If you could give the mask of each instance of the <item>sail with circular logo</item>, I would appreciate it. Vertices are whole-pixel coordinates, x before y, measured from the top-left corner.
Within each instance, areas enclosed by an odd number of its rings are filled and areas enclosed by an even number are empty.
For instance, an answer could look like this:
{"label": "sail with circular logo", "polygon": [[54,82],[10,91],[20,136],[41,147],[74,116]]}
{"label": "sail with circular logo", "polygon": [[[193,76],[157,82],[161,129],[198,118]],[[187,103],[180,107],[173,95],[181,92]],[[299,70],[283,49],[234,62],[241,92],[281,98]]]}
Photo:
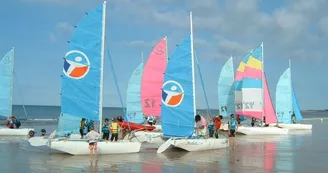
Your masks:
{"label": "sail with circular logo", "polygon": [[164,136],[177,137],[184,137],[192,135],[194,131],[194,124],[195,108],[194,101],[195,97],[194,92],[194,86],[193,69],[191,49],[191,35],[189,35],[182,43],[178,45],[173,55],[169,58],[167,67],[165,72],[164,79],[164,83],[162,89],[162,127]]}
{"label": "sail with circular logo", "polygon": [[58,135],[63,135],[63,133],[70,133],[78,132],[79,128],[79,121],[83,118],[95,120],[99,120],[99,116],[101,91],[101,63],[102,41],[102,35],[103,5],[99,5],[98,7],[90,12],[86,13],[82,20],[76,25],[68,45],[68,50],[64,58],[63,73],[61,81],[62,82],[61,89],[61,112],[62,112],[58,126]]}

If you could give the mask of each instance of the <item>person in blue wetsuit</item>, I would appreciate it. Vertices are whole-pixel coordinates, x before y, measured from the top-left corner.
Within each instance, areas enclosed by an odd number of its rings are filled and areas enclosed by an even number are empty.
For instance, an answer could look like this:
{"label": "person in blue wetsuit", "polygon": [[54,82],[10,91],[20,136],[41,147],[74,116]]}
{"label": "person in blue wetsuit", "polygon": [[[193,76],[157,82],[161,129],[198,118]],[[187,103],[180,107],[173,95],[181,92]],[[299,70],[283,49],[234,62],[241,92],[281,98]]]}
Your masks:
{"label": "person in blue wetsuit", "polygon": [[105,120],[104,124],[102,128],[103,135],[103,139],[107,140],[108,142],[110,133],[109,128],[110,128],[109,125],[109,119],[107,118],[105,118]]}
{"label": "person in blue wetsuit", "polygon": [[234,114],[232,114],[230,115],[229,126],[229,144],[232,145],[233,145],[233,149],[235,149],[235,138],[236,132],[238,128],[238,124],[236,118],[235,119]]}

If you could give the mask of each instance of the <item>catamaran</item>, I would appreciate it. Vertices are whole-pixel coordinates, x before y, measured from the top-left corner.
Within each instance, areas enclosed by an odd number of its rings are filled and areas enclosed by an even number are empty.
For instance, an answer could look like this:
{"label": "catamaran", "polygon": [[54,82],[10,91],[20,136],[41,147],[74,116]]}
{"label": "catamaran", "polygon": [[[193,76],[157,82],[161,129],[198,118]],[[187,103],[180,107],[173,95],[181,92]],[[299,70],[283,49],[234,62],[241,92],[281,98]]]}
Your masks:
{"label": "catamaran", "polygon": [[276,95],[276,112],[278,120],[278,127],[296,130],[311,130],[313,125],[309,124],[292,123],[292,117],[294,114],[297,121],[302,121],[302,115],[299,107],[298,104],[295,93],[292,83],[291,74],[291,64],[289,59],[289,68],[281,75],[277,84]]}
{"label": "catamaran", "polygon": [[[61,98],[61,115],[62,119],[67,116],[77,117],[78,119],[85,118],[100,121],[99,130],[101,133],[102,123],[103,95],[103,83],[105,48],[105,29],[106,7],[106,1],[104,1],[102,5],[100,5],[94,10],[86,14],[80,23],[76,27],[69,43],[69,51],[65,54],[61,90],[62,88]],[[29,139],[29,143],[33,146],[43,146],[45,145],[53,149],[74,155],[86,155],[90,153],[87,140],[81,139],[72,139],[65,137],[59,137],[55,138],[57,131],[55,130],[49,137],[48,139],[41,137],[34,137]],[[123,140],[116,142],[100,141],[98,143],[98,154],[138,153],[141,147],[141,142],[131,142],[127,140]],[[75,122],[77,125],[79,121]]]}
{"label": "catamaran", "polygon": [[[240,64],[238,68],[236,73],[235,92],[235,108],[236,114],[245,116],[251,118],[255,118],[265,120],[265,124],[277,123],[277,119],[272,103],[267,83],[266,78],[263,67],[263,43],[255,49],[250,51],[244,58]],[[259,127],[239,126],[237,132],[248,135],[279,135],[288,134],[288,129],[283,129],[276,127]]]}
{"label": "catamaran", "polygon": [[[232,55],[226,62],[222,68],[220,74],[218,81],[218,99],[219,113],[225,118],[229,118],[231,114],[235,114],[234,103],[235,98],[234,93],[234,88],[235,90],[234,83],[235,79],[234,78],[234,71],[233,60]],[[228,131],[228,123],[226,123],[221,125],[220,129],[226,131]],[[242,116],[240,116],[241,120],[246,120],[246,117]]]}
{"label": "catamaran", "polygon": [[217,139],[213,138],[206,139],[202,138],[192,138],[194,131],[196,109],[195,78],[195,71],[193,39],[192,14],[190,11],[190,35],[180,44],[178,46],[175,51],[169,59],[167,67],[164,76],[164,83],[162,87],[162,109],[161,111],[163,136],[170,138],[158,148],[157,153],[164,152],[168,147],[173,146],[189,151],[198,151],[225,148],[229,145],[227,138],[221,138]]}
{"label": "catamaran", "polygon": [[[138,114],[134,117],[139,117],[138,119],[144,118],[142,114],[149,115],[157,117],[161,117],[161,109],[162,87],[164,79],[164,73],[166,68],[167,62],[167,38],[165,37],[158,42],[152,51],[147,62],[144,67],[142,76],[141,80],[140,98],[135,98],[139,103],[135,102],[133,107],[138,106],[142,111]],[[155,129],[151,131],[137,131],[133,132],[133,138],[131,138],[131,141],[138,141],[151,143],[159,145],[163,144],[165,142],[162,138],[162,130],[161,125],[155,125]],[[134,115],[134,110],[130,114]],[[141,102],[141,106],[140,104],[139,100]]]}
{"label": "catamaran", "polygon": [[[14,69],[14,48],[12,48],[0,61],[0,79],[1,77],[0,86],[0,116],[8,118],[13,115],[12,114],[12,97],[13,91]],[[31,128],[22,128],[16,129],[4,128],[0,127],[0,135],[3,136],[27,136],[31,130],[32,133],[35,130]]]}

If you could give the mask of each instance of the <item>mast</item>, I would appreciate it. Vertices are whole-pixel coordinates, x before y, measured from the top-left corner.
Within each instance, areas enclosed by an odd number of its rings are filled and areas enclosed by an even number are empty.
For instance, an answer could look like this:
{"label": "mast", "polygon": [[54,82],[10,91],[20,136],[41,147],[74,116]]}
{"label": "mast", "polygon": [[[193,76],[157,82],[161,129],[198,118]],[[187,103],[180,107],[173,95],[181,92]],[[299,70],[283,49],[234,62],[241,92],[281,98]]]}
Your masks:
{"label": "mast", "polygon": [[103,4],[102,29],[102,37],[101,54],[101,68],[100,85],[100,91],[99,108],[99,133],[102,134],[102,116],[103,110],[102,112],[103,104],[103,91],[104,73],[104,66],[105,48],[105,37],[106,19],[106,1],[104,1]]}
{"label": "mast", "polygon": [[290,99],[290,103],[292,103],[292,115],[294,111],[293,101],[292,98],[293,100],[293,87],[292,83],[291,68],[291,61],[289,58],[289,73],[290,83],[291,89],[290,87],[291,92]]}
{"label": "mast", "polygon": [[195,76],[194,61],[194,54],[193,39],[193,27],[192,16],[192,12],[190,12],[190,31],[191,47],[191,54],[192,60],[191,58],[192,66],[192,74],[193,90],[193,100],[194,116],[196,113],[196,101],[195,96],[196,98],[195,89]]}
{"label": "mast", "polygon": [[[13,80],[14,75],[13,77],[14,71],[14,56],[15,58],[14,53],[14,47],[12,47],[12,57],[11,61],[12,61],[11,73],[12,77],[11,80],[10,95],[10,115],[8,116],[12,116],[12,104],[13,98],[12,100],[13,90],[14,78]],[[25,112],[25,109],[24,110]]]}
{"label": "mast", "polygon": [[167,44],[168,46],[167,41],[167,36],[163,37],[165,38],[166,43],[165,47],[166,45],[166,62],[168,62],[168,48]]}
{"label": "mast", "polygon": [[264,109],[265,105],[264,100],[265,102],[264,96],[264,92],[265,94],[264,89],[264,81],[265,83],[264,78],[264,74],[265,76],[264,71],[264,53],[263,42],[261,43],[262,53],[261,51],[262,55],[262,113],[261,122],[261,126],[263,126]]}

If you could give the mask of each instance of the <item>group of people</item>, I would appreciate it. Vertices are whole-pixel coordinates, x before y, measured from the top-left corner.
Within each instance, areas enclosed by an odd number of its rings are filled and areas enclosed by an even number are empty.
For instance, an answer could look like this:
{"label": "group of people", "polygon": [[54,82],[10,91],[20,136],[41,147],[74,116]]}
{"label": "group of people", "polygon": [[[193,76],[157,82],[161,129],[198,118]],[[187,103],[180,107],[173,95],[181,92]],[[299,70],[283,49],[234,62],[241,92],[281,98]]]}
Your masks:
{"label": "group of people", "polygon": [[20,125],[21,127],[21,122],[15,117],[14,116],[10,116],[7,120],[5,124],[8,128],[12,129],[17,128],[15,129],[19,129]]}
{"label": "group of people", "polygon": [[[200,115],[196,115],[195,118],[195,124],[196,122],[195,128],[196,136],[202,137],[219,138],[220,128],[221,128],[223,116],[222,115],[213,117],[207,126],[202,122],[202,117]],[[235,118],[234,114],[231,114],[230,117],[228,124],[228,134],[230,138],[229,137],[229,141],[231,137],[233,139],[228,143],[233,144],[234,149],[235,147],[235,140],[236,132],[241,121],[241,119],[237,114],[237,118]],[[207,128],[209,132],[210,133],[206,133]],[[205,120],[203,120],[203,121],[207,121]]]}
{"label": "group of people", "polygon": [[[85,136],[86,139],[88,139],[91,159],[92,160],[93,155],[97,155],[97,142],[101,139],[101,135],[97,132],[94,130],[94,126],[88,126],[85,119],[83,117],[80,123],[80,129],[81,139],[83,139],[84,133],[84,128],[87,127],[88,127],[88,132]],[[117,142],[118,138],[118,134],[120,129],[118,122],[123,121],[125,120],[120,116],[112,119],[112,123],[109,122],[111,121],[107,118],[105,118],[104,123],[102,127],[102,132],[103,134],[102,139],[103,139],[108,141],[110,137],[110,141],[113,142],[113,141]]]}

